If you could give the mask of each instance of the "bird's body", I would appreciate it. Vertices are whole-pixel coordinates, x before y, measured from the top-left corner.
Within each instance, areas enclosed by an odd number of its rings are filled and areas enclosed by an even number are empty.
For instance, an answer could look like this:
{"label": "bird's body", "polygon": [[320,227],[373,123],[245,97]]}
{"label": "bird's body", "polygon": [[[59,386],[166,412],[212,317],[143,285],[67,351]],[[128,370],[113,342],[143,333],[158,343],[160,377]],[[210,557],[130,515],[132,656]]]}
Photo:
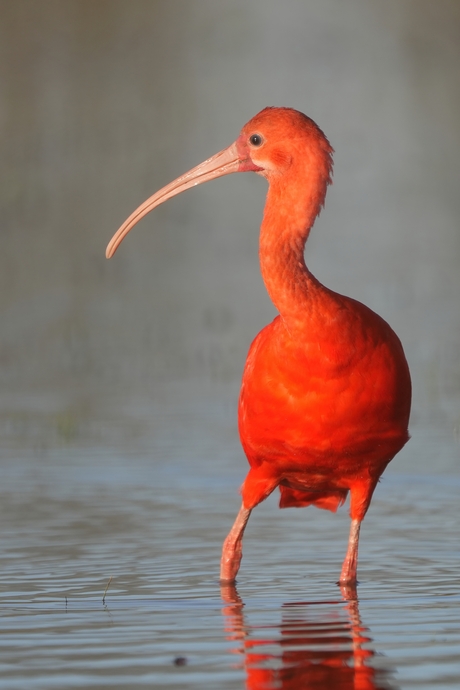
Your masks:
{"label": "bird's body", "polygon": [[[312,505],[334,510],[345,500],[348,490],[356,489],[360,500],[370,498],[376,482],[390,460],[408,439],[407,428],[400,421],[408,411],[394,404],[400,382],[407,379],[407,369],[403,366],[402,349],[395,335],[386,323],[363,305],[351,302],[345,306],[339,303],[327,326],[321,325],[322,340],[315,337],[317,330],[311,320],[307,320],[303,329],[289,331],[282,317],[278,317],[258,335],[250,349],[244,372],[239,404],[239,426],[241,440],[251,468],[242,490],[245,507],[253,508],[279,485],[281,490],[281,507]],[[352,502],[352,516],[364,517],[361,507]],[[393,353],[401,352],[400,362],[394,358]]]}
{"label": "bird's body", "polygon": [[233,527],[224,543],[221,565],[221,580],[234,581],[241,562],[243,532],[252,509],[279,486],[281,493],[280,507],[315,506],[335,511],[351,491],[351,533],[340,579],[341,584],[355,584],[359,530],[378,480],[388,463],[407,441],[411,394],[410,376],[401,343],[388,324],[363,304],[325,288],[306,268],[303,250],[311,227],[324,202],[327,186],[331,182],[332,150],[322,131],[307,116],[288,108],[267,108],[253,118],[243,129],[236,143],[159,191],[130,216],[109,245],[108,255],[112,255],[127,232],[145,213],[168,198],[196,184],[233,172],[255,171],[267,178],[269,187],[260,236],[260,265],[266,288],[280,315],[257,335],[250,349],[243,374],[238,413],[240,437],[251,468],[242,487],[243,504]]}

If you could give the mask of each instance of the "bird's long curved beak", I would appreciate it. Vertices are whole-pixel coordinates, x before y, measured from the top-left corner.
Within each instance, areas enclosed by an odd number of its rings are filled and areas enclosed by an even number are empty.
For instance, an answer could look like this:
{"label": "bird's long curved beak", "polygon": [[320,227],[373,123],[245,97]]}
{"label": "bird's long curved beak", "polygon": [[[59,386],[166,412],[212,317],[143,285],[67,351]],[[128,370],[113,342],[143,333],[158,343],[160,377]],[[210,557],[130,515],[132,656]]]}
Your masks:
{"label": "bird's long curved beak", "polygon": [[226,149],[216,154],[168,184],[146,200],[132,213],[113,236],[106,249],[106,257],[111,258],[124,238],[135,225],[147,214],[156,207],[176,195],[192,187],[222,176],[239,171],[241,162],[236,142]]}

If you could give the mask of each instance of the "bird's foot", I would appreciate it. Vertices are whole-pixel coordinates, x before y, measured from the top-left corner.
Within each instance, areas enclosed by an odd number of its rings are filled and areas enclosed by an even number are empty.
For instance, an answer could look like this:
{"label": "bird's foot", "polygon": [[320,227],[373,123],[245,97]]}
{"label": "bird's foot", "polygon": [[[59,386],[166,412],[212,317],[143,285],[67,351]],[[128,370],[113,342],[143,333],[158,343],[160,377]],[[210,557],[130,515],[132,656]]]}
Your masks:
{"label": "bird's foot", "polygon": [[339,586],[342,596],[345,600],[350,601],[354,601],[358,599],[357,591],[357,587],[358,583],[356,580],[353,582],[343,582],[339,580],[336,584]]}

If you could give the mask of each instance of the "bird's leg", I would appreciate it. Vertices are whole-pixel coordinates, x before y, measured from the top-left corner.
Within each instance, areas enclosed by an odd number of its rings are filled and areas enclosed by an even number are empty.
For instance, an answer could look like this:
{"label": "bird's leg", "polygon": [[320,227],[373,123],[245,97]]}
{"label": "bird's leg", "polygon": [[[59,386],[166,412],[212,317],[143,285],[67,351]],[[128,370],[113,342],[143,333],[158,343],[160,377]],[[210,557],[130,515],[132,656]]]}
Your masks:
{"label": "bird's leg", "polygon": [[244,504],[242,504],[235,521],[228,535],[223,544],[221,561],[220,578],[222,582],[234,582],[239,569],[242,556],[242,543],[244,531],[252,510],[244,508]]}
{"label": "bird's leg", "polygon": [[339,581],[339,585],[355,585],[357,577],[357,569],[358,549],[361,521],[357,519],[352,519],[346,556],[343,564]]}

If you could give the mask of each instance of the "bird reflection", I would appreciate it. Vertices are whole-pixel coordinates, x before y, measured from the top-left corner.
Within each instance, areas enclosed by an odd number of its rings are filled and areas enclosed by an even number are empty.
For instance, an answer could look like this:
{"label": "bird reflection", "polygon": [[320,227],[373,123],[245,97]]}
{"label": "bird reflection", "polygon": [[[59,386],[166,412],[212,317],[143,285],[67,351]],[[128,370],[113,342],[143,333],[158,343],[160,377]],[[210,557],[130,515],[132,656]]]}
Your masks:
{"label": "bird reflection", "polygon": [[245,620],[243,602],[234,585],[221,585],[221,594],[225,605],[223,611],[227,639],[236,643],[233,653],[243,655],[242,665],[246,672],[246,690],[398,690],[388,677],[388,671],[373,668],[369,661],[375,654],[371,647],[372,639],[361,621],[358,602],[353,590],[342,588],[344,602],[304,602],[283,604],[281,608],[281,623],[256,626],[249,625]]}

